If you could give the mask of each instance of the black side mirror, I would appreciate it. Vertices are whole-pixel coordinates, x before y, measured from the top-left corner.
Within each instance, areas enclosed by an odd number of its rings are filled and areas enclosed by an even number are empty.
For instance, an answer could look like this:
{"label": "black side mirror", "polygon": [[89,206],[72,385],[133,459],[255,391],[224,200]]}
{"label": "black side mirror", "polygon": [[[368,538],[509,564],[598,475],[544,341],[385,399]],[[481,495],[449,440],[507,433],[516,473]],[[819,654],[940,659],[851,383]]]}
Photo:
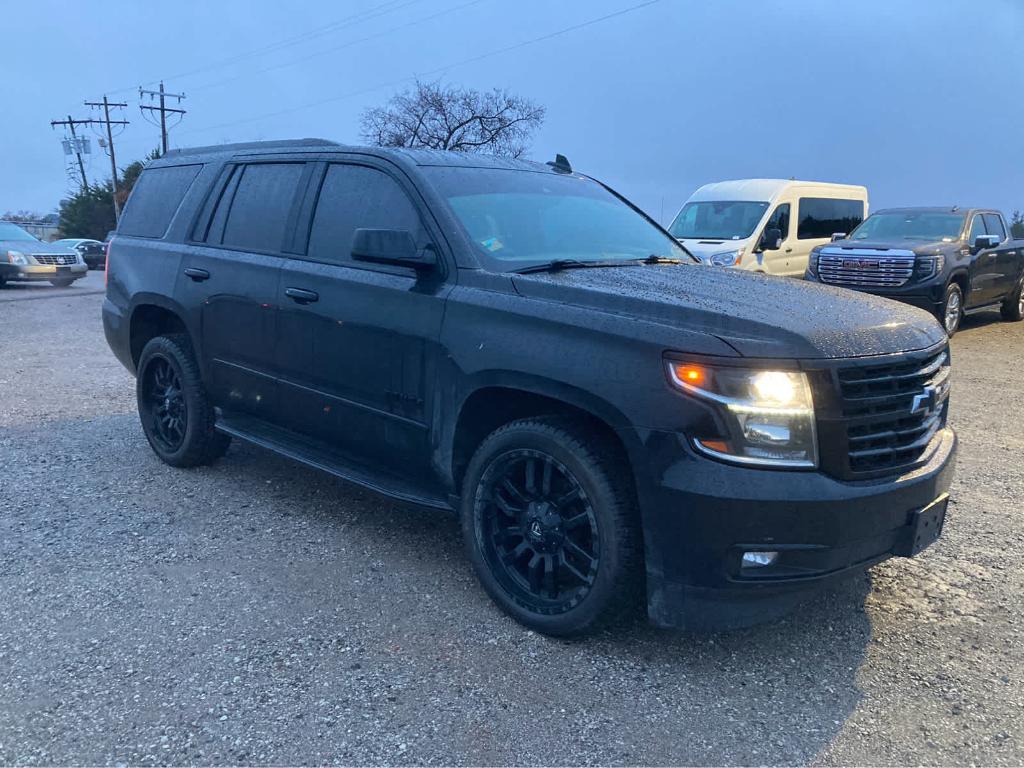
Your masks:
{"label": "black side mirror", "polygon": [[783,240],[781,228],[768,228],[763,233],[760,246],[761,250],[776,250],[780,248]]}
{"label": "black side mirror", "polygon": [[831,234],[831,242],[836,242],[845,239],[847,236],[847,232],[836,232]]}
{"label": "black side mirror", "polygon": [[997,235],[978,235],[974,241],[973,248],[976,253],[986,249],[995,247],[999,244],[1000,240]]}
{"label": "black side mirror", "polygon": [[354,231],[351,253],[352,260],[411,267],[417,269],[430,269],[436,264],[436,253],[430,248],[419,250],[412,234],[406,230],[372,229],[361,228]]}

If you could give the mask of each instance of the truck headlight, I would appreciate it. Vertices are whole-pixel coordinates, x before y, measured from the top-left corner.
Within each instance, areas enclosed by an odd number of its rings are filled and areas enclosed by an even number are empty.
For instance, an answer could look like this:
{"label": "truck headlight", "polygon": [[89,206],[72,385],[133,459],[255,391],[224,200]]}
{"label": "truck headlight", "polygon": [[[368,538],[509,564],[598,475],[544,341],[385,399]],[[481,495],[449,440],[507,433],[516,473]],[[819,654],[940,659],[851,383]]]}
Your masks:
{"label": "truck headlight", "polygon": [[674,361],[667,362],[669,378],[674,387],[686,393],[716,404],[722,424],[702,434],[690,435],[696,449],[715,458],[739,464],[800,468],[815,468],[818,463],[814,410],[810,385],[806,374],[799,371],[748,369]]}
{"label": "truck headlight", "polygon": [[808,270],[810,274],[817,275],[819,266],[820,250],[820,245],[811,250],[808,263]]}
{"label": "truck headlight", "polygon": [[740,264],[744,253],[744,248],[720,252],[711,255],[710,260],[711,265],[726,267],[736,266]]}
{"label": "truck headlight", "polygon": [[944,255],[939,255],[931,256],[921,256],[917,257],[916,269],[918,278],[927,278],[939,273],[943,270],[945,261]]}
{"label": "truck headlight", "polygon": [[30,262],[27,256],[20,252],[11,250],[7,252],[7,261],[12,264],[17,265],[29,265]]}

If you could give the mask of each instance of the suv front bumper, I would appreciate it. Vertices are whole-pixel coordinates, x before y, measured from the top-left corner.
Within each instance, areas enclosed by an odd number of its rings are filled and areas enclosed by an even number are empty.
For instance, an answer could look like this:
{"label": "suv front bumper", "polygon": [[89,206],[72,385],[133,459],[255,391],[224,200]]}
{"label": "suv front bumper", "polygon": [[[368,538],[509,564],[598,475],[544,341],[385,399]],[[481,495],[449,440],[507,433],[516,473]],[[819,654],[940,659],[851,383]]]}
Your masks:
{"label": "suv front bumper", "polygon": [[6,263],[0,263],[0,276],[8,281],[48,281],[66,279],[77,279],[83,277],[87,274],[88,266],[83,263],[65,266],[35,265],[18,265]]}
{"label": "suv front bumper", "polygon": [[[663,468],[649,483],[638,476],[638,488],[643,518],[647,565],[649,617],[656,625],[708,630],[735,628],[758,623],[784,614],[815,591],[839,579],[852,576],[889,557],[912,554],[913,517],[937,501],[936,509],[944,509],[944,497],[952,483],[957,439],[948,427],[937,434],[927,463],[902,476],[880,480],[844,482],[818,472],[751,469],[721,463],[694,453],[676,433],[649,433],[645,442],[649,469]],[[776,562],[765,567],[741,567],[744,552],[779,552]]]}

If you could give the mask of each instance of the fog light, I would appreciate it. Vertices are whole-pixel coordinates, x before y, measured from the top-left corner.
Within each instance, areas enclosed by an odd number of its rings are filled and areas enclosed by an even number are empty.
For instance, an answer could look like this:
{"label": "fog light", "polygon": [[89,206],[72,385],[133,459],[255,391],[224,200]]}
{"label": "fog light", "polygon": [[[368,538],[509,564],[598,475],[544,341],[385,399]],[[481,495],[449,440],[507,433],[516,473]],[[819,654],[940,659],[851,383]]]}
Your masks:
{"label": "fog light", "polygon": [[742,567],[764,567],[772,565],[777,559],[779,554],[777,551],[751,551],[743,554],[742,559]]}

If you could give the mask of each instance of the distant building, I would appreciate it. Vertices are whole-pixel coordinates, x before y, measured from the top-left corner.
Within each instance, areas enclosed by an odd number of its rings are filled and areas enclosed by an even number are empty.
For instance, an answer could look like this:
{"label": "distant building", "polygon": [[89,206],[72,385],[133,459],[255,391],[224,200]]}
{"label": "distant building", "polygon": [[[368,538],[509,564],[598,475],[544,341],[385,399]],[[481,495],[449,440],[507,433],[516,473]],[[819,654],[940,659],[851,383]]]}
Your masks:
{"label": "distant building", "polygon": [[30,220],[26,220],[15,218],[5,218],[4,220],[17,224],[34,236],[43,241],[49,242],[59,239],[59,216],[55,212],[40,219]]}

